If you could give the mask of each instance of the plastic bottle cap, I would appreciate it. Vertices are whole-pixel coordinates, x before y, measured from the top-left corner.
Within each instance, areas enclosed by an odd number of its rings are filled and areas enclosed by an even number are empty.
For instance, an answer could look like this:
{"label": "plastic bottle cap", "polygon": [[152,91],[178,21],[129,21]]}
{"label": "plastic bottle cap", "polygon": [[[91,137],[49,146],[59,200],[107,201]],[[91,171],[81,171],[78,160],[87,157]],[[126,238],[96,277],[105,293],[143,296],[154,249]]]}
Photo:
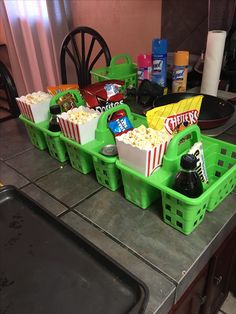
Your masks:
{"label": "plastic bottle cap", "polygon": [[174,64],[177,66],[187,66],[189,63],[189,52],[187,51],[177,51],[174,55]]}
{"label": "plastic bottle cap", "polygon": [[152,53],[155,54],[166,54],[167,52],[167,40],[165,39],[157,39],[157,38],[152,40]]}
{"label": "plastic bottle cap", "polygon": [[186,154],[181,157],[181,159],[180,164],[183,169],[190,170],[194,170],[196,168],[197,164],[197,158],[192,154]]}
{"label": "plastic bottle cap", "polygon": [[150,54],[141,54],[139,55],[138,55],[137,59],[137,63],[139,67],[151,67],[152,65],[152,55]]}
{"label": "plastic bottle cap", "polygon": [[50,107],[50,113],[53,114],[60,114],[61,113],[61,109],[59,105],[54,105]]}

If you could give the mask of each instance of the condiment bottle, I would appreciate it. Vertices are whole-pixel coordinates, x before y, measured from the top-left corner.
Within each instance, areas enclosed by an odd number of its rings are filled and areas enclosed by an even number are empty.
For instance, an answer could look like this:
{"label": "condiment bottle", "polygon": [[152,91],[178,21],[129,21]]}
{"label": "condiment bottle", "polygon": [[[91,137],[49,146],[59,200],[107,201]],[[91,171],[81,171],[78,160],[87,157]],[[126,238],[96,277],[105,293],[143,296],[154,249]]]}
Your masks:
{"label": "condiment bottle", "polygon": [[172,93],[184,92],[186,91],[187,81],[188,70],[189,58],[189,52],[187,51],[177,51],[174,55],[174,65],[172,79]]}
{"label": "condiment bottle", "polygon": [[167,40],[165,39],[153,39],[152,44],[152,82],[154,82],[163,87],[166,87],[167,75]]}
{"label": "condiment bottle", "polygon": [[138,74],[138,80],[140,84],[144,79],[151,80],[152,70],[152,55],[150,54],[141,54],[137,56]]}
{"label": "condiment bottle", "polygon": [[57,115],[61,113],[61,110],[59,105],[54,105],[50,107],[50,112],[51,116],[49,124],[49,130],[53,132],[57,132],[61,131],[58,121]]}
{"label": "condiment bottle", "polygon": [[181,157],[180,165],[182,169],[177,173],[175,179],[173,187],[173,189],[182,194],[188,197],[193,198],[199,197],[203,192],[203,188],[202,183],[198,174],[195,170],[197,165],[197,159],[194,155],[190,154],[186,154]]}

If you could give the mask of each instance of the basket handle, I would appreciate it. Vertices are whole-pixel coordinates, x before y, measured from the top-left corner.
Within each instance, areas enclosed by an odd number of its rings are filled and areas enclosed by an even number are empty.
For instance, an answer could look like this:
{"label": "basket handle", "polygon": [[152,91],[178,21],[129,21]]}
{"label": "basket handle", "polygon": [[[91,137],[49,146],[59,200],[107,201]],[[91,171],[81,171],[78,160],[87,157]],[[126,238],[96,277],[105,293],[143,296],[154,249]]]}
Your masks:
{"label": "basket handle", "polygon": [[127,54],[119,54],[115,56],[111,59],[110,66],[111,67],[116,65],[120,65],[118,64],[115,63],[120,59],[124,59],[124,62],[122,63],[127,64],[132,64],[132,60],[130,56]]}
{"label": "basket handle", "polygon": [[176,160],[179,154],[178,153],[178,148],[181,142],[186,136],[191,135],[191,139],[186,139],[192,141],[192,145],[197,142],[201,140],[201,135],[199,127],[196,125],[190,125],[192,126],[188,126],[187,128],[180,132],[172,138],[168,146],[167,151],[165,155],[165,159],[170,160]]}
{"label": "basket handle", "polygon": [[50,102],[50,106],[55,105],[60,97],[62,97],[67,94],[70,93],[74,95],[77,101],[78,106],[84,105],[85,103],[85,102],[82,96],[78,90],[66,90],[61,92],[60,92],[56,94],[51,98]]}

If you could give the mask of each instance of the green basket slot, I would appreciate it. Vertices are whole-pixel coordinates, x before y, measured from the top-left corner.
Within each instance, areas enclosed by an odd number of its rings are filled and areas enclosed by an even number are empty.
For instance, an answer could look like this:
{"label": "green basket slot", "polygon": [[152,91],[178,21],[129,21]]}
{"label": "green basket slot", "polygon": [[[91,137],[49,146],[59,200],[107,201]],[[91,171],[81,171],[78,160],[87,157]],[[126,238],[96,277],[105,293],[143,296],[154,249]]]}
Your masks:
{"label": "green basket slot", "polygon": [[[128,87],[132,87],[136,88],[137,86],[137,65],[133,64],[131,59],[129,55],[125,54],[121,54],[114,56],[111,61],[110,66],[90,71],[95,82],[101,82],[105,80],[115,79],[124,81],[124,85],[123,85],[120,90],[123,94]],[[118,64],[117,61],[123,59],[123,63]]]}
{"label": "green basket slot", "polygon": [[[163,166],[158,170],[154,172],[151,176],[147,177],[135,171],[124,165],[119,161],[116,162],[118,168],[123,172],[131,174],[147,184],[160,190],[162,195],[163,216],[166,223],[185,234],[189,234],[200,224],[204,217],[206,211],[212,212],[235,187],[236,183],[236,145],[205,136],[201,135],[200,129],[194,124],[178,134],[173,138],[168,146],[167,151],[163,159]],[[199,198],[189,198],[173,190],[172,187],[174,178],[180,167],[180,159],[183,154],[187,153],[190,148],[197,141],[203,142],[203,148],[209,183],[204,185],[204,192]]]}
{"label": "green basket slot", "polygon": [[94,170],[92,156],[80,149],[80,145],[76,142],[72,140],[69,139],[63,135],[61,135],[61,140],[65,143],[71,165],[73,168],[84,174],[87,174]]}
{"label": "green basket slot", "polygon": [[65,145],[61,139],[60,138],[61,132],[53,132],[49,130],[48,131],[49,124],[49,120],[47,121],[41,122],[37,124],[37,128],[43,132],[48,148],[49,152],[52,157],[56,159],[60,162],[65,162],[67,159],[68,161],[68,154]]}
{"label": "green basket slot", "polygon": [[47,149],[47,145],[43,132],[37,128],[35,123],[27,119],[21,115],[20,114],[19,118],[24,124],[26,128],[28,135],[32,144],[37,148],[41,150],[43,150]]}
{"label": "green basket slot", "polygon": [[112,191],[116,191],[121,185],[122,184],[120,171],[119,170],[116,166],[115,162],[113,163],[108,163],[94,156],[93,157],[93,162],[97,180],[100,184],[106,187]]}
{"label": "green basket slot", "polygon": [[148,207],[159,198],[160,198],[161,195],[159,190],[144,182],[135,176],[131,174],[121,170],[122,180],[124,186],[124,190],[125,198],[129,201],[142,208],[142,209],[146,209]]}

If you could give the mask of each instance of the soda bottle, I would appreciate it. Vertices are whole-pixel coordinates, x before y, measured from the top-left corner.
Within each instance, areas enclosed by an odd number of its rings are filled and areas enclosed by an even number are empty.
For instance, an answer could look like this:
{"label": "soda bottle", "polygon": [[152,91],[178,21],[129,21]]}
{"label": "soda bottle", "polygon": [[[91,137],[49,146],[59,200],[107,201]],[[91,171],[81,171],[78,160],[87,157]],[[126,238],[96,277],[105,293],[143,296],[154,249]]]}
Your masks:
{"label": "soda bottle", "polygon": [[197,165],[197,159],[194,155],[190,154],[186,154],[181,157],[180,165],[182,169],[176,174],[175,181],[173,187],[173,189],[182,194],[188,197],[193,198],[199,197],[203,192],[203,188],[202,183],[198,174],[195,170]]}
{"label": "soda bottle", "polygon": [[61,113],[61,110],[59,105],[54,105],[50,107],[50,112],[51,116],[49,124],[49,130],[53,132],[57,132],[61,131],[58,121],[57,115]]}

